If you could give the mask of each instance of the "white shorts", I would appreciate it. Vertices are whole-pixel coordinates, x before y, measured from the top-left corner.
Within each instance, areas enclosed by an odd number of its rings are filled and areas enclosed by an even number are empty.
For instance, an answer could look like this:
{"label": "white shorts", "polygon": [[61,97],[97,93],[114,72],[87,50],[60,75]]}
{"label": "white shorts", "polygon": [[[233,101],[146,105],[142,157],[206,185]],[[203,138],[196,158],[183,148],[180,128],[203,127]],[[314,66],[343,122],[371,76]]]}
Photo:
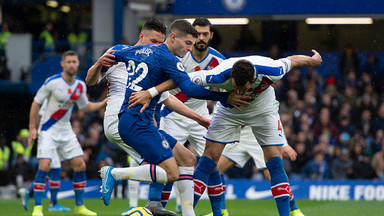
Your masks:
{"label": "white shorts", "polygon": [[126,144],[124,142],[121,138],[118,131],[118,121],[119,123],[118,115],[109,115],[104,117],[104,123],[103,121],[104,127],[104,131],[105,135],[109,141],[127,153],[140,165],[143,160],[141,157],[133,148]]}
{"label": "white shorts", "polygon": [[61,168],[61,162],[59,157],[57,153],[57,152],[56,150],[51,159],[50,168],[52,169],[56,169]]}
{"label": "white shorts", "polygon": [[160,128],[180,142],[182,145],[188,140],[189,142],[194,148],[196,152],[197,156],[202,156],[205,148],[205,142],[204,136],[207,132],[207,129],[200,125],[196,121],[190,120],[176,120],[171,118],[163,117],[160,122]]}
{"label": "white shorts", "polygon": [[37,158],[40,159],[46,158],[47,159],[51,159],[52,163],[57,163],[57,157],[61,161],[69,160],[83,155],[83,151],[77,139],[75,133],[71,130],[59,132],[41,131],[40,130],[38,144]]}
{"label": "white shorts", "polygon": [[253,158],[257,168],[260,169],[265,169],[266,167],[263,151],[261,147],[255,138],[250,127],[244,127],[241,131],[240,143],[226,145],[223,151],[222,155],[226,157],[237,164],[241,169],[247,162],[251,157]]}
{"label": "white shorts", "polygon": [[208,140],[215,142],[226,144],[230,143],[239,142],[241,126],[243,125],[251,127],[254,134],[258,142],[262,146],[282,146],[284,142],[284,138],[283,131],[280,121],[279,115],[277,109],[273,111],[252,115],[252,112],[239,113],[234,116],[232,112],[228,112],[224,109],[229,109],[222,106],[218,106],[217,112],[213,114],[212,122],[205,137]]}

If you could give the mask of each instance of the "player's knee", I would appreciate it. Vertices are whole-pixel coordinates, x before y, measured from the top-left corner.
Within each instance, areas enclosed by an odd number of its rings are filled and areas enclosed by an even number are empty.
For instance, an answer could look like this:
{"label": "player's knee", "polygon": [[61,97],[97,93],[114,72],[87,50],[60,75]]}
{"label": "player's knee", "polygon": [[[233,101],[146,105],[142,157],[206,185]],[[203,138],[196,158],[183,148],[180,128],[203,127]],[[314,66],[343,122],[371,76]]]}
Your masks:
{"label": "player's knee", "polygon": [[191,152],[189,151],[188,150],[184,156],[184,164],[182,165],[178,165],[180,166],[184,166],[188,167],[195,166],[196,164],[196,156]]}

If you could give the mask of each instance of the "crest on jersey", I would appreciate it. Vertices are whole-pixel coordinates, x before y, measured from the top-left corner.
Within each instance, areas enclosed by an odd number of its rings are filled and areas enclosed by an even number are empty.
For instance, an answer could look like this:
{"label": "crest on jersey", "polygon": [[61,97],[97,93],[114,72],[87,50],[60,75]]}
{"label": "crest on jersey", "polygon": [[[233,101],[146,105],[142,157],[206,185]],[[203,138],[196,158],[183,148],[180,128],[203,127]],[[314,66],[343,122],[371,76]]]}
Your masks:
{"label": "crest on jersey", "polygon": [[192,78],[192,82],[198,85],[202,85],[202,78],[199,76],[194,77]]}
{"label": "crest on jersey", "polygon": [[168,149],[170,147],[169,143],[165,140],[162,141],[162,146],[166,149]]}
{"label": "crest on jersey", "polygon": [[177,66],[178,70],[183,71],[181,72],[185,71],[185,69],[182,63],[180,62],[178,62],[176,66]]}

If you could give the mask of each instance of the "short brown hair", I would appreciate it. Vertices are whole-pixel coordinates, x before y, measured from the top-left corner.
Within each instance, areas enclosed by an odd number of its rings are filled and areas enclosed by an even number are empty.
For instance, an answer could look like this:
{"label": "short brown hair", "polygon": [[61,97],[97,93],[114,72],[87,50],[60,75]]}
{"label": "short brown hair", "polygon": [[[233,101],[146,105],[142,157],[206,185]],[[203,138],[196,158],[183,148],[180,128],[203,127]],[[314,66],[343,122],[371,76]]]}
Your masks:
{"label": "short brown hair", "polygon": [[170,33],[175,32],[177,36],[183,37],[188,35],[192,35],[194,38],[198,38],[198,33],[196,29],[187,21],[182,19],[177,19],[171,24],[170,29]]}
{"label": "short brown hair", "polygon": [[68,56],[78,56],[77,52],[76,52],[72,50],[69,50],[67,51],[62,54],[62,57],[63,61],[65,57]]}
{"label": "short brown hair", "polygon": [[236,62],[235,63],[232,67],[231,73],[231,77],[234,78],[235,82],[237,86],[243,86],[248,82],[252,83],[254,77],[256,72],[256,70],[254,66],[250,61],[244,59]]}

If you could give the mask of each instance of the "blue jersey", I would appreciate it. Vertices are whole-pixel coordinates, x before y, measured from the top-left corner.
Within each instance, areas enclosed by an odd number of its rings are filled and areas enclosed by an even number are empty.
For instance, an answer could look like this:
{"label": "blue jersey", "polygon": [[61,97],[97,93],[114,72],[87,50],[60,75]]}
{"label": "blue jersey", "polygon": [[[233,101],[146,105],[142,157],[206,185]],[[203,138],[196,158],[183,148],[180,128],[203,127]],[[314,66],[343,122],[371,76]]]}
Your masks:
{"label": "blue jersey", "polygon": [[159,95],[152,99],[148,108],[142,113],[140,113],[141,106],[138,106],[128,109],[128,101],[130,96],[134,92],[145,90],[160,84],[166,80],[171,78],[184,93],[189,96],[203,99],[216,100],[226,102],[227,98],[227,94],[222,92],[214,92],[197,85],[192,82],[187,74],[183,65],[178,58],[171,53],[165,44],[158,45],[153,44],[141,45],[113,52],[112,55],[116,56],[117,61],[125,62],[127,67],[128,78],[124,102],[119,113],[127,112],[133,115],[138,115],[145,121],[152,123],[154,110],[160,97]]}

